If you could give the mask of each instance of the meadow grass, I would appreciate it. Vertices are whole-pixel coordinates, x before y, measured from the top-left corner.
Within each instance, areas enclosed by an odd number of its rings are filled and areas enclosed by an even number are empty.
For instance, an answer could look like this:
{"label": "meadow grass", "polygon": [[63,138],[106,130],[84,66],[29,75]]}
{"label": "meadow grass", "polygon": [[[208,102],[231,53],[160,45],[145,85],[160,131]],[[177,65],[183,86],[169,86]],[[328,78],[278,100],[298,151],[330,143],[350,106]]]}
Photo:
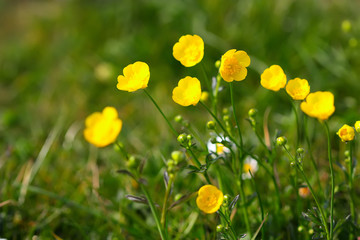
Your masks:
{"label": "meadow grass", "polygon": [[[345,124],[353,125],[359,118],[360,34],[359,1],[268,1],[264,0],[246,1],[166,1],[162,0],[86,1],[1,1],[0,5],[1,20],[0,42],[0,238],[13,239],[159,239],[237,239],[246,234],[245,239],[309,239],[316,237],[326,239],[356,239],[360,232],[357,222],[359,201],[358,136],[346,145],[335,133]],[[284,90],[274,92],[260,86],[260,74],[273,63],[280,65],[289,79],[299,77],[309,80],[311,91],[331,91],[335,96],[335,113],[323,124],[301,112],[299,101],[293,101]],[[218,81],[209,99],[194,106],[183,107],[173,102],[171,94],[179,79],[188,76],[198,77],[203,90],[212,91],[212,78],[219,74],[215,63],[229,49],[244,50],[249,54],[251,61],[245,81],[229,83]],[[103,148],[96,148],[83,139],[84,121],[92,112],[99,112],[106,106],[115,106],[124,124],[116,143]],[[198,34],[205,42],[204,57],[200,64],[187,69],[172,57],[172,46],[184,34]],[[143,61],[149,64],[151,75],[148,87],[143,91],[129,93],[116,90],[116,78],[125,66],[136,61]],[[199,210],[196,203],[197,192],[201,186],[211,183],[224,193],[226,200],[218,213],[206,214]],[[211,139],[229,148],[229,152],[215,158],[206,149]],[[247,158],[256,159],[258,171],[242,172]],[[172,151],[179,151],[187,157],[171,168]],[[283,136],[288,140],[277,147],[277,138]],[[185,133],[186,140],[179,143],[177,134]],[[311,192],[298,192],[311,185]],[[333,165],[333,175],[330,171],[329,154]],[[215,127],[207,128],[209,120],[214,122]],[[249,109],[256,109],[257,113],[248,115]],[[158,111],[157,107],[162,111],[169,124]],[[332,214],[335,223],[329,222]]]}

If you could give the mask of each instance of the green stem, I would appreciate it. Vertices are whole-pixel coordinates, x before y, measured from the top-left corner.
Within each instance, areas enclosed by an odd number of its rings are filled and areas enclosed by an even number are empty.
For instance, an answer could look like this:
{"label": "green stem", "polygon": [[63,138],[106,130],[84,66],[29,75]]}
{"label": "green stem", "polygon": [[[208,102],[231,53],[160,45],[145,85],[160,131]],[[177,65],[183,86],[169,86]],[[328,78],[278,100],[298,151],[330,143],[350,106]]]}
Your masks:
{"label": "green stem", "polygon": [[329,231],[326,220],[327,218],[318,200],[310,183],[303,170],[301,165],[299,164],[286,147],[284,144],[283,147],[286,151],[292,160],[295,164],[298,170],[299,170],[303,177],[313,197],[318,208],[320,212],[322,222],[325,228],[326,236],[327,236],[327,240],[329,240],[331,239]]}
{"label": "green stem", "polygon": [[160,223],[158,215],[156,211],[155,205],[154,204],[149,194],[146,189],[142,183],[139,183],[140,186],[147,200],[151,210],[153,216],[157,227],[160,234],[162,240],[167,240],[167,238],[163,231],[163,229]]}
{"label": "green stem", "polygon": [[[200,169],[201,165],[201,163],[200,162],[196,156],[193,152],[190,147],[185,148],[188,150],[186,151],[189,151],[192,157],[195,161],[197,165]],[[206,170],[203,174],[205,178],[208,183],[208,184],[212,184],[208,175],[207,171]]]}
{"label": "green stem", "polygon": [[204,103],[200,101],[200,104],[206,109],[219,125],[220,127],[224,132],[237,147],[239,148],[241,147],[224,127],[220,121],[216,116]]}
{"label": "green stem", "polygon": [[247,233],[251,238],[251,232],[249,220],[248,215],[246,209],[246,200],[244,191],[243,186],[243,181],[241,175],[241,173],[238,181],[237,181],[241,199],[241,210],[243,215],[246,228]]}
{"label": "green stem", "polygon": [[243,146],[243,142],[242,137],[240,126],[238,120],[236,116],[236,112],[234,100],[233,85],[233,83],[231,82],[229,83],[230,87],[231,103],[232,103],[233,113],[237,127],[239,138],[241,154],[240,157],[241,158]]}
{"label": "green stem", "polygon": [[[352,157],[353,151],[353,141],[352,141],[348,144],[350,144],[349,149],[350,154],[349,171],[349,191],[350,205],[351,219],[355,225],[357,221],[356,217],[356,214],[354,202],[354,198],[353,181],[353,175],[354,177],[353,170],[353,155]],[[349,240],[352,239],[354,239],[354,234],[352,231],[349,236]]]}
{"label": "green stem", "polygon": [[[318,183],[319,187],[319,192],[324,193],[321,183],[318,171],[318,168],[312,153],[312,149],[309,136],[307,130],[307,120],[308,120],[307,116],[304,115],[304,126],[305,138],[307,145],[310,157],[310,159],[315,171],[316,179]],[[321,195],[321,199],[322,198],[325,196]]]}
{"label": "green stem", "polygon": [[[261,197],[260,195],[254,179],[254,175],[252,173],[250,169],[249,168],[249,173],[251,177],[251,180],[258,198],[260,208],[261,212],[262,221],[264,221],[265,215],[264,216],[264,211],[262,202]],[[263,226],[261,229],[262,238],[265,238],[265,231]]]}
{"label": "green stem", "polygon": [[161,114],[162,116],[165,120],[173,133],[176,137],[179,135],[177,131],[174,128],[170,122],[162,111],[159,106],[149,93],[148,93],[146,89],[143,89],[143,90],[150,99]]}
{"label": "green stem", "polygon": [[331,150],[330,134],[328,125],[326,121],[322,123],[324,125],[327,136],[328,151],[328,155],[330,168],[331,186],[331,190],[330,207],[330,239],[333,239],[333,222],[334,218],[333,214],[334,202],[334,195],[335,183],[332,159]]}
{"label": "green stem", "polygon": [[172,184],[174,179],[174,175],[172,174],[170,174],[165,193],[163,205],[161,216],[161,224],[163,229],[165,229],[166,225],[166,220],[167,204],[168,198],[170,194]]}
{"label": "green stem", "polygon": [[297,134],[296,149],[298,148],[300,140],[300,132],[301,132],[300,128],[300,124],[297,108],[293,100],[291,98],[291,101],[290,101],[292,105],[293,110],[295,115],[297,128]]}

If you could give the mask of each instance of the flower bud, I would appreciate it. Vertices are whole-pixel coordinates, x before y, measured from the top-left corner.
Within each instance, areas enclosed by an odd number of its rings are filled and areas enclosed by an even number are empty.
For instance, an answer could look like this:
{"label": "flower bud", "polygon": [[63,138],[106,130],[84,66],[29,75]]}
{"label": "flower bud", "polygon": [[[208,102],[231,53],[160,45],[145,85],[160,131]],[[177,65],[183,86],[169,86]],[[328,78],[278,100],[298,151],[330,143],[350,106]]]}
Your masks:
{"label": "flower bud", "polygon": [[173,159],[175,164],[177,165],[179,163],[184,160],[184,154],[180,151],[173,151],[171,154],[171,158]]}
{"label": "flower bud", "polygon": [[179,193],[175,195],[174,200],[177,201],[183,196],[183,195]]}
{"label": "flower bud", "polygon": [[305,228],[301,225],[300,225],[297,230],[299,231],[297,232],[302,232],[304,229]]}
{"label": "flower bud", "polygon": [[350,151],[348,150],[347,149],[344,153],[345,157],[350,157]]}
{"label": "flower bud", "polygon": [[229,109],[227,108],[223,108],[222,113],[225,115],[229,114]]}
{"label": "flower bud", "polygon": [[227,207],[229,203],[230,197],[230,196],[226,194],[225,196],[224,194],[223,201],[222,205],[225,207]]}
{"label": "flower bud", "polygon": [[193,138],[193,136],[191,135],[187,135],[186,137],[188,141],[192,140]]}
{"label": "flower bud", "polygon": [[230,118],[229,115],[225,115],[224,114],[223,119],[225,122],[229,121]]}
{"label": "flower bud", "polygon": [[284,146],[285,145],[287,141],[285,137],[281,136],[280,138],[279,136],[276,140],[277,147],[278,146]]}
{"label": "flower bud", "polygon": [[181,144],[185,144],[187,142],[187,138],[186,134],[183,133],[179,135],[177,139],[177,141]]}
{"label": "flower bud", "polygon": [[205,102],[209,99],[209,93],[207,91],[203,91],[201,94],[200,101]]}
{"label": "flower bud", "polygon": [[173,167],[174,165],[174,160],[170,159],[167,161],[167,166],[169,167]]}
{"label": "flower bud", "polygon": [[178,115],[174,118],[175,122],[181,123],[183,120],[182,116],[180,115]]}
{"label": "flower bud", "polygon": [[314,230],[313,229],[309,229],[308,232],[310,235],[314,234]]}
{"label": "flower bud", "polygon": [[224,229],[223,225],[219,224],[218,226],[217,224],[216,231],[220,233],[220,231],[221,233]]}
{"label": "flower bud", "polygon": [[253,108],[249,110],[248,113],[249,117],[253,117],[256,116],[257,112],[257,109]]}
{"label": "flower bud", "polygon": [[293,169],[296,165],[296,163],[292,161],[290,164],[290,165]]}
{"label": "flower bud", "polygon": [[214,130],[215,128],[215,122],[213,121],[208,121],[206,126],[208,126],[206,127],[210,130]]}
{"label": "flower bud", "polygon": [[215,67],[218,68],[220,67],[221,61],[219,60],[218,59],[215,63]]}
{"label": "flower bud", "polygon": [[130,156],[126,164],[128,168],[133,169],[134,169],[138,166],[138,162],[136,158],[134,156]]}
{"label": "flower bud", "polygon": [[302,148],[298,148],[297,151],[298,154],[303,154],[304,153],[304,149]]}

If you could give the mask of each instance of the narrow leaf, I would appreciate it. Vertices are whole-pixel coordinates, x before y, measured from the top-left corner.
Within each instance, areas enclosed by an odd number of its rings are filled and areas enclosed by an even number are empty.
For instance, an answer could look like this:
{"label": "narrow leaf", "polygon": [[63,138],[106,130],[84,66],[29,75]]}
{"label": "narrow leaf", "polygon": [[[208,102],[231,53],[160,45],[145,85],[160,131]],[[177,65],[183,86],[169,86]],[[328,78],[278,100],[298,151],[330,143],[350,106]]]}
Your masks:
{"label": "narrow leaf", "polygon": [[229,206],[229,210],[232,211],[232,210],[235,206],[239,198],[239,194],[237,195],[236,195],[234,199],[232,201]]}

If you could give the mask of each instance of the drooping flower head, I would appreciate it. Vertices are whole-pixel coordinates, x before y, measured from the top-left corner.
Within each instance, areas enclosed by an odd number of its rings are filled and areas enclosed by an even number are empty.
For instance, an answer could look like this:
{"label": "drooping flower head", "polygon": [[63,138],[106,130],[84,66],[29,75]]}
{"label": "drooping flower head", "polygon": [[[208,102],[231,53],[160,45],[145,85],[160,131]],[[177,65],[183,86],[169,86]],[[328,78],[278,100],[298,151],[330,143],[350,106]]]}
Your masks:
{"label": "drooping flower head", "polygon": [[210,214],[216,212],[221,206],[224,197],[222,192],[216,187],[212,185],[204,185],[199,189],[198,194],[196,201],[198,208],[205,213]]}
{"label": "drooping flower head", "polygon": [[289,80],[289,81],[286,86],[286,92],[295,100],[304,100],[306,97],[310,92],[310,87],[308,82],[306,79],[294,78],[296,79]]}
{"label": "drooping flower head", "polygon": [[121,130],[122,126],[122,120],[118,118],[118,113],[114,107],[105,107],[102,112],[96,112],[88,116],[85,121],[85,125],[84,136],[87,141],[97,147],[104,147],[114,142]]}
{"label": "drooping flower head", "polygon": [[136,63],[130,64],[123,69],[123,75],[119,75],[117,79],[118,81],[117,88],[124,91],[133,92],[139,89],[143,89],[147,87],[150,76],[149,66],[146,63],[138,61]]}
{"label": "drooping flower head", "polygon": [[274,91],[279,91],[280,89],[285,87],[287,79],[285,74],[282,68],[278,65],[273,65],[268,68],[264,70],[264,71],[261,75],[261,85],[265,88]]}
{"label": "drooping flower head", "polygon": [[200,81],[196,78],[191,77],[187,76],[178,82],[178,86],[173,89],[172,96],[173,101],[183,106],[196,105],[199,101],[201,97],[201,88]]}
{"label": "drooping flower head", "polygon": [[226,52],[221,58],[221,62],[219,70],[221,76],[226,82],[239,81],[244,80],[247,75],[247,71],[246,66],[247,68],[250,64],[250,58],[246,52],[244,51],[238,51],[235,49],[231,49]]}
{"label": "drooping flower head", "polygon": [[338,130],[337,134],[343,142],[353,141],[355,135],[354,128],[346,124],[345,124]]}
{"label": "drooping flower head", "polygon": [[249,156],[244,160],[243,168],[242,179],[249,179],[251,178],[251,174],[249,173],[249,169],[253,175],[258,169],[258,165],[257,161]]}
{"label": "drooping flower head", "polygon": [[179,40],[173,47],[173,55],[176,60],[180,61],[183,66],[187,67],[191,67],[195,65],[201,61],[203,57],[204,53],[204,43],[201,37],[197,35],[183,35]]}
{"label": "drooping flower head", "polygon": [[334,100],[334,96],[331,92],[325,91],[316,91],[318,92],[311,93],[307,96],[306,100],[302,102],[300,106],[301,110],[309,116],[321,120],[325,120],[329,118],[334,112],[335,111]]}

